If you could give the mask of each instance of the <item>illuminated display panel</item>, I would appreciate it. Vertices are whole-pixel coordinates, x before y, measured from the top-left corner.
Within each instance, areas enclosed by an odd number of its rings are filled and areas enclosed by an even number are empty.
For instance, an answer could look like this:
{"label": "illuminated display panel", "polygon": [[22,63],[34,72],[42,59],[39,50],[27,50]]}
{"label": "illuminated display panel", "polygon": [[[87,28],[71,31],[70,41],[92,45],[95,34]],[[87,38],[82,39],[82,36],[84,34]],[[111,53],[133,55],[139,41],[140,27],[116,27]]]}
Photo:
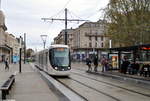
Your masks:
{"label": "illuminated display panel", "polygon": [[141,47],[142,50],[150,50],[150,47]]}
{"label": "illuminated display panel", "polygon": [[56,48],[56,51],[65,51],[65,48]]}

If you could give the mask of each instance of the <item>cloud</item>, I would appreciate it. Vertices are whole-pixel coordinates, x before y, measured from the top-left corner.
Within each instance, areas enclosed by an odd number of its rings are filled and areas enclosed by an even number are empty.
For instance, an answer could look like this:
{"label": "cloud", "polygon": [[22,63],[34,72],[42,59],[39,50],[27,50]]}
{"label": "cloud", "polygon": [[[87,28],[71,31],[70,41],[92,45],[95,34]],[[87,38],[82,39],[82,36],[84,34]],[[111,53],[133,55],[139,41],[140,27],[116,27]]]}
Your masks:
{"label": "cloud", "polygon": [[[2,3],[2,10],[3,10],[6,17],[6,25],[8,28],[8,32],[12,33],[16,36],[19,36],[24,34],[22,33],[27,33],[27,45],[29,46],[33,46],[37,45],[37,47],[41,46],[41,40],[40,35],[42,34],[46,34],[49,36],[47,45],[49,45],[53,40],[53,38],[57,36],[62,29],[64,29],[64,22],[61,22],[57,21],[52,23],[50,22],[43,22],[41,19],[41,18],[46,17],[51,17],[51,16],[59,18],[64,18],[64,12],[65,4],[67,9],[74,14],[70,15],[68,12],[68,18],[78,18],[87,19],[92,21],[96,21],[100,18],[101,12],[99,12],[99,9],[104,8],[107,4],[109,0],[62,0],[3,0]],[[74,28],[78,27],[79,24],[77,22],[73,23],[68,22],[68,28],[72,27]],[[67,1],[69,3],[66,5]]]}

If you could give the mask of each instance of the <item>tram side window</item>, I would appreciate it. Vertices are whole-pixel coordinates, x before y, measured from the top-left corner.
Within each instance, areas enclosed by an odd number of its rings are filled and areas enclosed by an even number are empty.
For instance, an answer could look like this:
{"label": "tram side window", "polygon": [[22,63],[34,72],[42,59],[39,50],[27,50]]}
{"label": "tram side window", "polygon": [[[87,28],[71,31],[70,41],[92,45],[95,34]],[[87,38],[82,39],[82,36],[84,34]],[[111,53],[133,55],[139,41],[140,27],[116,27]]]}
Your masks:
{"label": "tram side window", "polygon": [[43,56],[43,64],[46,65],[47,63],[46,57],[46,53],[44,53]]}
{"label": "tram side window", "polygon": [[43,56],[44,55],[40,54],[40,64],[43,65]]}
{"label": "tram side window", "polygon": [[53,60],[53,52],[52,51],[54,50],[49,50],[49,59],[52,66],[54,65]]}
{"label": "tram side window", "polygon": [[51,62],[51,50],[49,50],[49,59]]}
{"label": "tram side window", "polygon": [[44,57],[42,53],[42,65],[44,64],[44,58],[43,57]]}
{"label": "tram side window", "polygon": [[40,63],[42,66],[42,55],[40,53]]}
{"label": "tram side window", "polygon": [[46,60],[45,61],[47,66],[47,60],[48,52],[46,52],[45,57]]}
{"label": "tram side window", "polygon": [[43,58],[43,65],[45,65],[45,53],[42,54]]}
{"label": "tram side window", "polygon": [[40,59],[41,61],[40,56],[39,54],[39,62],[38,60],[39,64],[41,64],[40,61],[41,63]]}

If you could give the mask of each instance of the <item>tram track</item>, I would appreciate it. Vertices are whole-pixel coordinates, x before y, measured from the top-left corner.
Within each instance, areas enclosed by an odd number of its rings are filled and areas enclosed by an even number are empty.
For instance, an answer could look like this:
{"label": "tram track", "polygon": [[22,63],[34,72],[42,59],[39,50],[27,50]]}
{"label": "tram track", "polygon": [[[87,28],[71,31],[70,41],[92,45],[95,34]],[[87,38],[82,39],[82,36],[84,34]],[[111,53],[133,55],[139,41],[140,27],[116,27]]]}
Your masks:
{"label": "tram track", "polygon": [[[142,96],[139,97],[143,97],[144,95],[144,99],[146,97],[146,99],[148,98],[147,97],[150,98],[150,94],[143,93],[136,91],[135,91],[131,89],[125,88],[121,86],[110,83],[106,81],[101,81],[103,80],[96,79],[92,76],[93,77],[88,76],[87,73],[80,72],[76,71],[72,71],[70,77],[68,78],[53,78],[56,80],[66,87],[67,88],[79,96],[86,101],[100,101],[100,100],[105,101],[127,101],[123,99],[127,97],[121,96],[120,97],[117,95],[112,93],[116,93],[114,91],[114,89],[118,88],[122,90],[123,92],[122,94],[125,93],[131,92],[132,94],[137,96],[137,94]],[[96,98],[96,100],[94,99],[91,99],[89,95],[86,95],[87,93],[88,92],[94,96],[94,98]],[[105,87],[109,86],[110,88],[112,87],[113,89],[112,90],[108,88],[107,88],[105,92]],[[93,83],[88,84],[88,82],[86,82],[87,79],[89,81]],[[132,100],[129,101],[133,101],[134,97],[130,96]],[[78,89],[76,89],[77,88],[76,85],[80,85]],[[134,98],[138,100],[136,101],[141,101],[137,99],[139,98]],[[97,86],[92,86],[93,84],[96,85]],[[102,89],[99,89],[99,87],[102,87]],[[99,86],[99,84],[101,85],[102,83],[102,85],[103,86]],[[98,98],[96,96],[94,95],[98,95]],[[83,79],[86,78],[86,80],[85,80]],[[144,101],[150,101],[148,100],[147,100]],[[105,85],[104,88],[103,85]],[[80,89],[81,87],[81,90],[78,90]],[[93,80],[94,82],[91,81]],[[75,83],[74,85],[72,84]],[[86,93],[85,95],[84,92]],[[124,95],[127,96],[129,95]],[[125,91],[123,91],[124,89]],[[86,92],[84,91],[88,91]],[[97,99],[99,98],[99,100]],[[95,81],[95,84],[94,83]]]}
{"label": "tram track", "polygon": [[[117,98],[110,95],[106,93],[96,89],[97,88],[94,88],[83,83],[70,77],[68,77],[68,79],[76,82],[79,84],[84,86],[97,92],[105,96],[111,98],[109,99],[113,99],[110,101],[120,101],[122,100],[118,99]],[[71,90],[73,92],[79,96],[83,99],[85,100],[83,101],[92,101],[88,99],[77,91],[67,85],[66,83],[62,82],[60,78],[62,77],[57,78],[53,77],[53,78],[59,82],[67,88]],[[43,72],[46,74],[50,76],[52,76],[47,73],[47,72]],[[63,80],[65,79],[64,77]],[[38,69],[39,69],[39,68],[38,67]]]}
{"label": "tram track", "polygon": [[84,77],[98,82],[109,85],[115,87],[128,91],[132,93],[140,94],[141,95],[146,97],[150,97],[150,94],[146,94],[139,92],[138,92],[134,90],[122,87],[111,83],[99,80],[92,77],[86,76],[82,74],[75,72],[71,72],[75,75],[76,75]]}
{"label": "tram track", "polygon": [[[51,75],[44,71],[39,68],[37,67],[39,66],[35,66],[37,71],[38,71],[43,79],[48,85],[50,88],[51,89],[54,91],[54,95],[55,94],[59,97],[60,101],[69,101],[67,100],[72,101],[77,101],[75,99],[78,99],[73,97],[74,99],[72,100],[73,99],[68,99],[71,97],[67,97],[70,95],[66,96],[62,91],[61,93],[60,89],[56,88],[61,86],[56,82],[56,81],[60,82],[61,84],[62,85],[63,85],[72,92],[76,94],[80,97],[78,101],[89,101],[87,99],[79,94],[75,91],[68,87],[64,84],[63,84],[55,78],[51,76]],[[57,86],[54,85],[54,83],[51,83],[52,81],[55,82],[55,83]],[[53,79],[49,80],[48,78],[49,77],[53,78]],[[66,90],[64,88],[61,89]],[[55,81],[54,81],[52,80],[55,79]],[[48,77],[46,77],[47,75]],[[66,92],[68,92],[67,90]]]}
{"label": "tram track", "polygon": [[66,84],[60,80],[56,78],[54,79],[56,80],[62,84],[73,92],[75,93],[86,101],[88,101],[88,99],[81,95],[81,94],[74,90]]}
{"label": "tram track", "polygon": [[[114,100],[115,101],[121,101],[121,100],[106,93],[96,89],[97,88],[94,88],[83,83],[79,81],[74,79],[71,77],[69,77],[68,80],[71,80],[77,82],[77,83],[86,87],[92,90],[96,91],[96,92],[101,94]],[[69,89],[70,89],[81,97],[82,97],[87,101],[89,101],[87,98],[82,95],[77,91],[76,91],[72,88],[67,85],[67,84],[62,81],[60,80],[62,79],[56,79],[56,80],[65,86]]]}
{"label": "tram track", "polygon": [[106,93],[96,89],[97,88],[94,88],[83,83],[70,77],[70,79],[79,83],[85,86],[98,92],[104,95],[113,99],[117,101],[121,101],[121,100]]}

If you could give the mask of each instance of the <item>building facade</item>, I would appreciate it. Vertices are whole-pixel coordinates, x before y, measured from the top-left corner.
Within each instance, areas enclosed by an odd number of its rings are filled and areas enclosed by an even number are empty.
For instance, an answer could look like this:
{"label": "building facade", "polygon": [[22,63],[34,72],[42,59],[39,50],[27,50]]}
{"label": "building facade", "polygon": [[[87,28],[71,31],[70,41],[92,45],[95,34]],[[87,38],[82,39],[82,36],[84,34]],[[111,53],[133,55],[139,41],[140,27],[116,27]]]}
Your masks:
{"label": "building facade", "polygon": [[[68,44],[71,50],[72,59],[82,61],[86,59],[86,57],[94,57],[94,55],[98,55],[99,59],[101,55],[103,55],[108,54],[102,50],[104,50],[109,47],[108,46],[107,44],[108,42],[108,38],[105,34],[106,30],[105,29],[106,22],[102,20],[100,20],[96,22],[86,22],[81,25],[77,28],[75,29],[68,29]],[[64,44],[65,41],[64,40],[65,30],[62,30],[54,40],[54,43],[57,44]]]}
{"label": "building facade", "polygon": [[7,33],[9,32],[5,32],[6,40],[6,45],[12,48],[12,51],[10,55],[11,55],[11,61],[14,62],[18,62],[19,60],[19,49],[21,48],[19,40],[21,39],[17,40],[19,39],[17,38],[12,34]]}
{"label": "building facade", "polygon": [[96,22],[86,22],[81,25],[74,31],[73,36],[74,37],[73,40],[73,54],[72,52],[73,59],[78,60],[80,60],[81,61],[86,59],[86,57],[91,57],[92,59],[94,55],[98,55],[100,59],[100,56],[104,53],[106,53],[102,51],[107,47],[106,43],[108,42],[108,38],[105,34],[105,24],[104,24],[105,22],[101,20],[100,20]]}
{"label": "building facade", "polygon": [[19,50],[21,46],[20,41],[19,43],[20,37],[18,41],[18,38],[15,38],[15,36],[6,32],[7,28],[5,25],[5,17],[2,11],[0,11],[0,62],[3,62],[7,57],[9,61],[10,62],[15,62],[17,58],[17,62],[18,61],[19,55]]}
{"label": "building facade", "polygon": [[4,61],[5,57],[8,57],[10,61],[10,55],[8,55],[12,53],[11,52],[12,49],[6,45],[6,37],[5,32],[7,29],[7,27],[5,25],[5,18],[4,14],[0,9],[0,62],[3,61]]}
{"label": "building facade", "polygon": [[[65,30],[62,30],[58,35],[58,36],[54,38],[54,44],[65,44]],[[73,42],[73,33],[74,29],[70,28],[72,29],[67,29],[67,39],[68,37],[67,42],[67,44],[70,48],[72,52]]]}

